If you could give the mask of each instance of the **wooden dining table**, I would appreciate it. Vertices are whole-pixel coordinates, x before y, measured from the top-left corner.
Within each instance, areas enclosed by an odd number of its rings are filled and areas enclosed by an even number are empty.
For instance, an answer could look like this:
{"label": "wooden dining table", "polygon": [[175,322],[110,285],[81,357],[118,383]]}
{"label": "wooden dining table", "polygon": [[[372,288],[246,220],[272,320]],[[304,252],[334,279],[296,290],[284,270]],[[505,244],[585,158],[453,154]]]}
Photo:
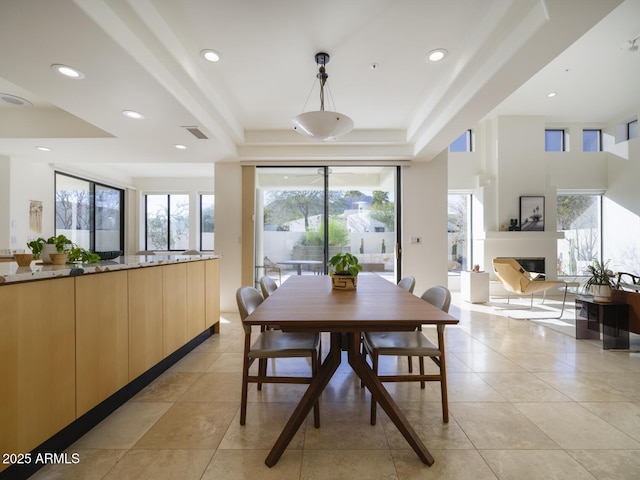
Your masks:
{"label": "wooden dining table", "polygon": [[442,331],[445,325],[458,324],[457,319],[376,274],[359,274],[357,290],[332,290],[330,276],[293,276],[288,279],[244,320],[250,325],[279,325],[284,332],[330,332],[330,350],[265,460],[266,465],[270,467],[276,464],[342,361],[342,351],[346,350],[349,364],[421,460],[428,465],[433,465],[434,459],[405,416],[367,362],[360,350],[361,332],[413,330],[422,325],[438,325]]}

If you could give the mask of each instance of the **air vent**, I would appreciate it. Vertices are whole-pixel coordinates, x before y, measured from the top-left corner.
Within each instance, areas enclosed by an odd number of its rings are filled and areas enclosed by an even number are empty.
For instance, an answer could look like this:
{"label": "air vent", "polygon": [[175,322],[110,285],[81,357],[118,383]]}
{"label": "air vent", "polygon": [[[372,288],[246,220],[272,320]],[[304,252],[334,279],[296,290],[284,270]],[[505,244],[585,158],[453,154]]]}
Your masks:
{"label": "air vent", "polygon": [[192,126],[186,126],[182,128],[184,128],[188,131],[194,136],[198,139],[208,139],[208,138],[198,127]]}

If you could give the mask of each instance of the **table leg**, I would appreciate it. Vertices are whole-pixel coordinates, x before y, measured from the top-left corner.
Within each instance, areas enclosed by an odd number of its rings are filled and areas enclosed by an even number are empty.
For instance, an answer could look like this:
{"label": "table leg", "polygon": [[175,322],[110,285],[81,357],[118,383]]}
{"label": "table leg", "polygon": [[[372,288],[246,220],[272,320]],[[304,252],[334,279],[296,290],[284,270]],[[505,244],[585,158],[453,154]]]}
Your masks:
{"label": "table leg", "polygon": [[297,264],[297,275],[301,275],[302,273],[302,264]]}
{"label": "table leg", "polygon": [[316,375],[313,379],[271,450],[265,460],[265,464],[270,467],[274,466],[278,461],[318,399],[324,389],[337,369],[341,361],[341,333],[331,333],[331,346],[327,356],[320,366]]}
{"label": "table leg", "polygon": [[352,368],[361,379],[375,400],[384,410],[410,445],[421,460],[426,464],[430,466],[434,463],[434,459],[415,431],[379,379],[374,373],[372,369],[366,361],[359,348],[360,344],[360,333],[349,333],[348,359]]}

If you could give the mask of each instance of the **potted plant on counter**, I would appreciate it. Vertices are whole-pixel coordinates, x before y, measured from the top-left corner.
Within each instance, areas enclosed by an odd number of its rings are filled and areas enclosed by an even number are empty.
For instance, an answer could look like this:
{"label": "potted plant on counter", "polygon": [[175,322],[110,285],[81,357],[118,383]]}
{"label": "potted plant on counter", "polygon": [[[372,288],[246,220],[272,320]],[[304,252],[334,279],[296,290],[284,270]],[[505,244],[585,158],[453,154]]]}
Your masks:
{"label": "potted plant on counter", "polygon": [[67,261],[73,262],[80,261],[84,263],[93,263],[100,260],[100,256],[75,244],[64,235],[53,236],[46,239],[41,237],[32,241],[26,243],[36,259],[41,259],[43,263],[48,264],[52,263],[63,264]]}
{"label": "potted plant on counter", "polygon": [[343,290],[352,290],[356,288],[357,284],[357,277],[363,267],[359,263],[358,258],[349,253],[338,253],[329,260],[330,272],[332,279],[332,288]]}
{"label": "potted plant on counter", "polygon": [[590,275],[584,285],[585,290],[593,295],[594,301],[599,302],[611,302],[611,291],[615,288],[615,284],[614,280],[615,276],[614,272],[608,268],[608,261],[603,263],[595,259],[592,265],[588,265],[587,269]]}

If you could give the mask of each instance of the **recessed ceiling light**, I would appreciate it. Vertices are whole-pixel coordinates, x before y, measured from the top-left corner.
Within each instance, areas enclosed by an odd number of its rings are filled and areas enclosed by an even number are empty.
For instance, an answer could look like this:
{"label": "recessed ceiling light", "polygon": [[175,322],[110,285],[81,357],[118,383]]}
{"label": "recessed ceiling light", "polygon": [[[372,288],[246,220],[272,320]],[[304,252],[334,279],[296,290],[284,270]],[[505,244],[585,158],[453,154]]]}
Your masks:
{"label": "recessed ceiling light", "polygon": [[78,79],[82,79],[86,76],[82,72],[72,67],[66,65],[60,64],[54,64],[50,66],[56,72],[69,78]]}
{"label": "recessed ceiling light", "polygon": [[374,63],[370,64],[369,68],[373,70],[375,70],[379,68],[379,64],[377,63]]}
{"label": "recessed ceiling light", "polygon": [[431,51],[427,54],[427,59],[432,62],[436,62],[440,61],[446,57],[447,53],[448,53],[446,49],[439,48]]}
{"label": "recessed ceiling light", "polygon": [[121,113],[125,116],[134,119],[144,119],[144,115],[138,112],[129,110],[125,110]]}
{"label": "recessed ceiling light", "polygon": [[187,148],[187,146],[181,144],[178,144],[174,145],[175,148],[181,150],[186,150]]}
{"label": "recessed ceiling light", "polygon": [[12,105],[19,106],[23,106],[27,107],[32,106],[31,102],[27,100],[17,96],[5,93],[0,93],[0,100]]}
{"label": "recessed ceiling light", "polygon": [[44,146],[38,146],[35,148],[41,151],[48,152],[52,150],[48,147]]}
{"label": "recessed ceiling light", "polygon": [[558,94],[555,92],[551,92],[547,94],[547,97],[550,98],[554,97]]}
{"label": "recessed ceiling light", "polygon": [[214,50],[210,49],[205,49],[200,51],[201,54],[207,61],[212,62],[219,62],[221,59],[221,54],[218,52]]}

